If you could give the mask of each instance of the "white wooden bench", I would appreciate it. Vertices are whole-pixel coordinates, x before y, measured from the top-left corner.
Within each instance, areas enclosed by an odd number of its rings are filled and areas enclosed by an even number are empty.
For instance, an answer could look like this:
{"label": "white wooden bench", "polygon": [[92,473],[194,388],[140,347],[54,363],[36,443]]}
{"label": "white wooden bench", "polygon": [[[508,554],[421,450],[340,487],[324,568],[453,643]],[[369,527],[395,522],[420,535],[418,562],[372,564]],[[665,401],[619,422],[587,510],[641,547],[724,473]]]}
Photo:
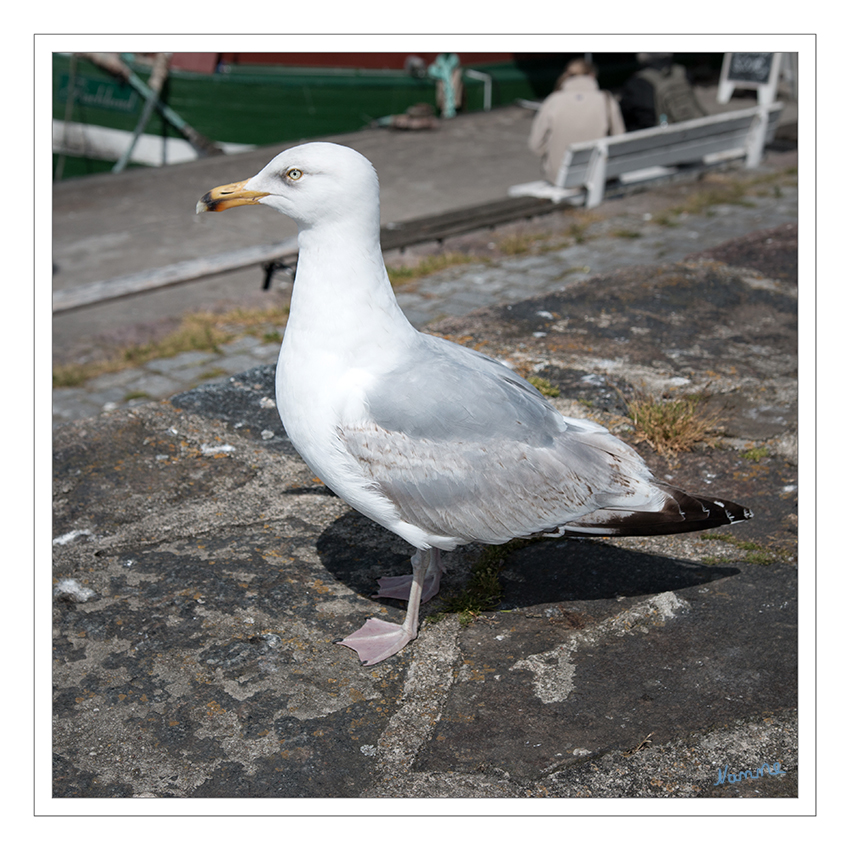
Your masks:
{"label": "white wooden bench", "polygon": [[578,205],[583,202],[588,208],[597,206],[603,198],[607,181],[616,178],[623,184],[635,184],[675,173],[681,166],[706,165],[743,158],[747,168],[753,168],[761,161],[764,145],[774,137],[783,104],[777,102],[766,106],[758,106],[574,144],[567,150],[554,184],[541,180],[509,187],[508,195],[512,197],[545,197],[557,202],[568,200]]}

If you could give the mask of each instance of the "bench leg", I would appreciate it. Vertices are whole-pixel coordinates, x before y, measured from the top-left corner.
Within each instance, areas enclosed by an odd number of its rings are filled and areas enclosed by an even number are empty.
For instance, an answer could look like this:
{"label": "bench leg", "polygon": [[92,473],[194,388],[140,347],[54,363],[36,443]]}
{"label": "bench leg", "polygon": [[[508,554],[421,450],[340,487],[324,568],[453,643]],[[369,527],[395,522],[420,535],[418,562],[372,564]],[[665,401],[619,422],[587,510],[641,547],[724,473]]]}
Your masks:
{"label": "bench leg", "polygon": [[600,142],[594,149],[592,157],[588,167],[588,171],[586,183],[587,194],[586,207],[591,208],[598,206],[601,202],[604,196],[606,181],[607,151],[607,144]]}
{"label": "bench leg", "polygon": [[745,165],[746,168],[755,168],[761,163],[769,121],[769,115],[767,107],[762,107],[754,118],[747,140],[746,147],[747,151]]}

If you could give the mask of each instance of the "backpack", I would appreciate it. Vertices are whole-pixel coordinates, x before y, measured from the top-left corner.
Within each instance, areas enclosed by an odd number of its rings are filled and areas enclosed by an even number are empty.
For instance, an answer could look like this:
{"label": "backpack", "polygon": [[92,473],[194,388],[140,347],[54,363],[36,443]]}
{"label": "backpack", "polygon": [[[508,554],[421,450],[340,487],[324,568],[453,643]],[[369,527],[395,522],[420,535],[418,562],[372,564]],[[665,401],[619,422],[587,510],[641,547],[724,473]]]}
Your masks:
{"label": "backpack", "polygon": [[650,83],[653,87],[656,119],[660,124],[666,119],[666,123],[674,123],[704,116],[705,112],[699,103],[681,65],[673,65],[663,70],[652,68],[645,68],[638,73],[638,77]]}

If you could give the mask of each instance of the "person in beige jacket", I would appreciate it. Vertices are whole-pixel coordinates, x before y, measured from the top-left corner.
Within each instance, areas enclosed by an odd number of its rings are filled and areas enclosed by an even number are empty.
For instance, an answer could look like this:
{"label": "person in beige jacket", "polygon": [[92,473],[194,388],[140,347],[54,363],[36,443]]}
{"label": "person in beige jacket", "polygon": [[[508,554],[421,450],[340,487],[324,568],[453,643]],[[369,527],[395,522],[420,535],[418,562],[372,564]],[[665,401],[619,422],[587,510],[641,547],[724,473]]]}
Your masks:
{"label": "person in beige jacket", "polygon": [[544,100],[533,121],[528,144],[531,151],[541,158],[544,174],[551,183],[555,182],[566,149],[573,143],[624,133],[625,127],[619,105],[610,92],[600,90],[596,78],[595,68],[582,58],[571,61],[557,83],[555,91]]}

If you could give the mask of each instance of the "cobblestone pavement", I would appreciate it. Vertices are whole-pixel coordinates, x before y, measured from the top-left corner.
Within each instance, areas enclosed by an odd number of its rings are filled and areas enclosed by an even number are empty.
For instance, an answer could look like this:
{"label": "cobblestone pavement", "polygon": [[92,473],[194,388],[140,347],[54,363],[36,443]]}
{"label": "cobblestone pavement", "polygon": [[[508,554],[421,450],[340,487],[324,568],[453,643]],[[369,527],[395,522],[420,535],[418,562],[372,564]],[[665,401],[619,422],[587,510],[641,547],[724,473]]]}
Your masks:
{"label": "cobblestone pavement", "polygon": [[[768,192],[748,195],[743,203],[716,205],[699,214],[680,214],[665,225],[658,213],[648,212],[651,192],[645,193],[643,202],[629,204],[630,209],[614,216],[586,214],[582,240],[567,247],[520,255],[489,262],[465,264],[437,272],[400,289],[398,296],[402,308],[417,328],[446,316],[459,316],[479,308],[515,301],[561,289],[587,277],[631,265],[659,262],[675,262],[690,254],[752,231],[797,221],[797,188],[792,184]],[[99,376],[78,387],[53,390],[53,424],[92,416],[102,411],[138,405],[165,398],[210,381],[227,381],[232,374],[276,361],[279,344],[245,336],[222,345],[218,352],[193,351],[150,361],[142,366]]]}
{"label": "cobblestone pavement", "polygon": [[566,248],[484,264],[460,266],[432,275],[420,282],[412,292],[399,292],[398,300],[411,322],[418,327],[445,316],[459,316],[479,308],[501,303],[511,303],[559,289],[594,275],[602,274],[627,266],[658,262],[675,262],[694,252],[702,250],[746,233],[797,221],[797,187],[782,189],[782,197],[748,197],[747,206],[727,204],[712,207],[707,215],[679,215],[675,226],[663,225],[650,213],[620,215],[588,224],[583,241]]}

